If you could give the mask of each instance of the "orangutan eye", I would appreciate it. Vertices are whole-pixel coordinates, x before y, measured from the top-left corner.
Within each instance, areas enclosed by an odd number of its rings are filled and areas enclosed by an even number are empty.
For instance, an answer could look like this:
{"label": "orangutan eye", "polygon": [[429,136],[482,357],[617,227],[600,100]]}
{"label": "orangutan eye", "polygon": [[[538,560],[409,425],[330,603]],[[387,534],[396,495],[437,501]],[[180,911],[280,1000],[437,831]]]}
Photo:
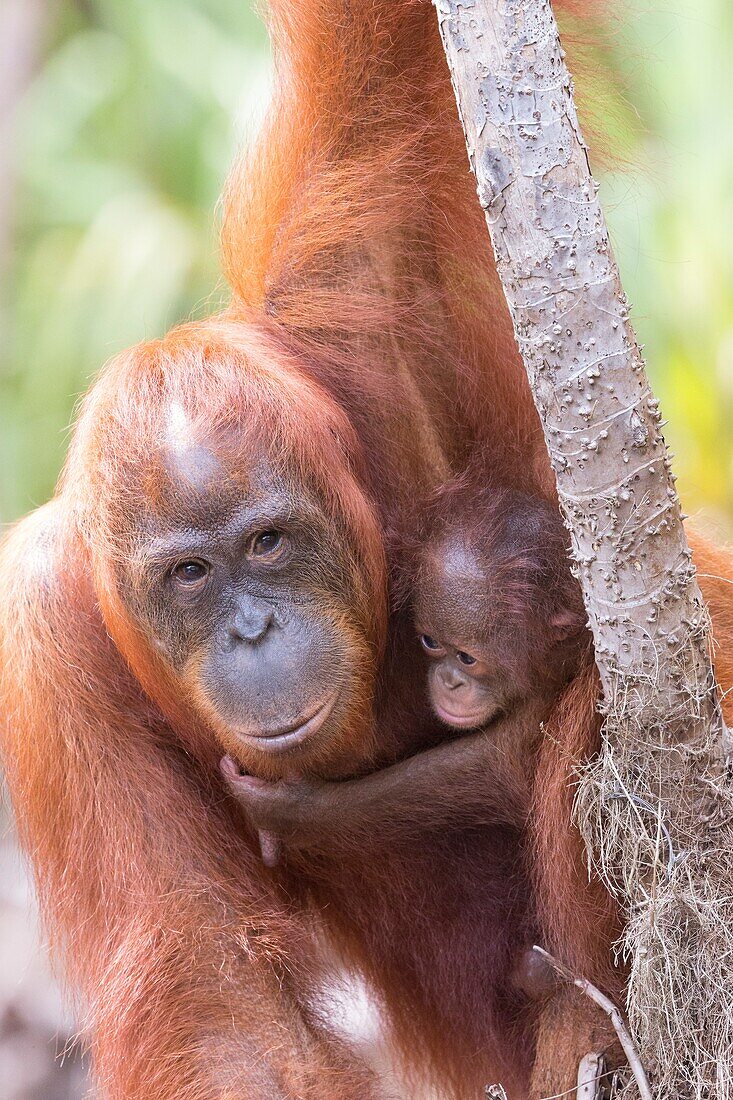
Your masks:
{"label": "orangutan eye", "polygon": [[172,571],[172,576],[176,583],[187,588],[194,588],[201,587],[206,581],[210,572],[210,566],[205,562],[195,559],[181,561],[177,564]]}
{"label": "orangutan eye", "polygon": [[279,556],[285,548],[286,539],[284,535],[281,531],[275,529],[271,529],[259,533],[252,540],[250,544],[250,554],[255,557],[262,558],[273,558]]}
{"label": "orangutan eye", "polygon": [[441,648],[440,644],[433,638],[426,634],[422,634],[420,640],[424,649],[429,652],[438,652]]}
{"label": "orangutan eye", "polygon": [[456,655],[459,662],[466,666],[470,666],[476,664],[476,658],[470,655],[463,651],[457,651]]}

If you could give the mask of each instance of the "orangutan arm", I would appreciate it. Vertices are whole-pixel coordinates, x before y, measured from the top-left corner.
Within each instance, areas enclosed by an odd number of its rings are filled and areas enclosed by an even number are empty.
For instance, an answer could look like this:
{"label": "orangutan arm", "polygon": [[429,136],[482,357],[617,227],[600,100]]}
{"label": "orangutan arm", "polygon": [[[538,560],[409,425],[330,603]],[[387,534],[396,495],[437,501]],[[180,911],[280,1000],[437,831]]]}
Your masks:
{"label": "orangutan arm", "polygon": [[255,828],[281,837],[287,846],[304,848],[327,841],[335,846],[362,843],[371,835],[382,844],[389,833],[457,824],[523,824],[529,804],[531,763],[548,703],[532,701],[492,723],[488,728],[435,746],[362,778],[336,782],[303,777],[271,782],[240,773],[235,763],[228,757],[221,762],[228,789]]}

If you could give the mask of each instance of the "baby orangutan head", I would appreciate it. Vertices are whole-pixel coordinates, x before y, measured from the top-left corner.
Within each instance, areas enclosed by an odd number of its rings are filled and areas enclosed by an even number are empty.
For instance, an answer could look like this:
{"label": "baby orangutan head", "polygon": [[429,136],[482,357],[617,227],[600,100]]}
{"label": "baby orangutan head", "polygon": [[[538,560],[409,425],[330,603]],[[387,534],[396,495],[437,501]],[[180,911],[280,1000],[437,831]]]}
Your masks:
{"label": "baby orangutan head", "polygon": [[575,671],[580,653],[589,640],[580,589],[571,573],[564,529],[558,511],[542,499],[510,489],[495,487],[482,478],[478,487],[469,474],[442,490],[435,506],[430,533],[420,553],[414,602],[419,641],[428,659],[428,682],[432,706],[442,722],[459,729],[477,729],[531,697],[552,696]]}

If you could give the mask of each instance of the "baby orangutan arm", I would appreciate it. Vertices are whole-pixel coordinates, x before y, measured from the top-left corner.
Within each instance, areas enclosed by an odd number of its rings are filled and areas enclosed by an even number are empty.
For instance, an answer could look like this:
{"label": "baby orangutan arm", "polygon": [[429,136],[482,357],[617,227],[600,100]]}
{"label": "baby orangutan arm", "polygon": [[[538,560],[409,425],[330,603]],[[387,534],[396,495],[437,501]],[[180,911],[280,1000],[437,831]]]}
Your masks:
{"label": "baby orangutan arm", "polygon": [[435,746],[362,778],[335,782],[301,777],[272,782],[241,774],[233,759],[225,756],[221,766],[229,790],[257,831],[278,835],[288,847],[306,848],[311,844],[339,847],[357,841],[361,844],[371,834],[382,845],[392,829],[402,835],[411,829],[458,824],[522,824],[527,816],[534,751],[540,735],[540,724],[547,715],[548,703],[535,700],[492,722],[487,728]]}

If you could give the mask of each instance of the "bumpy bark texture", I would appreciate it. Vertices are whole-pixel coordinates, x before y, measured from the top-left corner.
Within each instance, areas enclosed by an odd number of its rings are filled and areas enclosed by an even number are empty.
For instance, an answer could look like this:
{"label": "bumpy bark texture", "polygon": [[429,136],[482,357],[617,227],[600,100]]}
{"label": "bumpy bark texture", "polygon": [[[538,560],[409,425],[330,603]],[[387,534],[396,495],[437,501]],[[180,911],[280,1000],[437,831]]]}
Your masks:
{"label": "bumpy bark texture", "polygon": [[659,415],[633,330],[574,106],[573,91],[551,6],[546,0],[437,0],[436,6],[473,169],[519,345],[541,417],[588,612],[604,692],[605,740],[603,755],[582,777],[578,816],[602,875],[623,903],[629,924],[623,947],[631,966],[628,1004],[631,1023],[659,1097],[733,1096],[733,1055],[731,891],[733,884],[733,797],[724,755],[725,733],[711,664],[709,623],[692,564]]}

